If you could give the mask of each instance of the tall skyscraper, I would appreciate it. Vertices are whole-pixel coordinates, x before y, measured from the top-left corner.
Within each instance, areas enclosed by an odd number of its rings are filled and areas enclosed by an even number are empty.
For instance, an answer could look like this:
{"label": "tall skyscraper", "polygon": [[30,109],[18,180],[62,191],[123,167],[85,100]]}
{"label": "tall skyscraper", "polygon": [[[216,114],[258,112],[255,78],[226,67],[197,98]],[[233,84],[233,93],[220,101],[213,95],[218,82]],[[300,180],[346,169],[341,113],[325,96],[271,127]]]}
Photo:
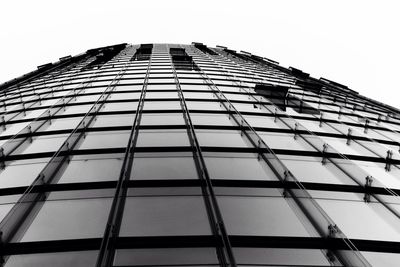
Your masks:
{"label": "tall skyscraper", "polygon": [[211,48],[198,42],[190,45],[164,44],[118,45],[93,49],[79,55],[64,57],[57,62],[39,66],[37,70],[0,85],[1,100],[0,165],[0,256],[5,267],[155,266],[398,266],[400,261],[400,110],[365,97],[343,85],[323,78],[317,79],[298,69],[281,67],[278,62],[242,51],[237,52],[221,46]]}

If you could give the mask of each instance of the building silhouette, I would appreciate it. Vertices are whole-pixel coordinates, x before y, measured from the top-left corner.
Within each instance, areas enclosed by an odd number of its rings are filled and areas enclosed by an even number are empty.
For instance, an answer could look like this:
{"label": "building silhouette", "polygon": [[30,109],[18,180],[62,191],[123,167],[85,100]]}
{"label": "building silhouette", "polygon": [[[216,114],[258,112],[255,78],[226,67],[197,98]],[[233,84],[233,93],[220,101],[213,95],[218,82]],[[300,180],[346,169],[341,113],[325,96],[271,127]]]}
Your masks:
{"label": "building silhouette", "polygon": [[1,85],[0,180],[0,254],[3,266],[58,266],[386,266],[398,266],[400,247],[400,110],[365,97],[343,85],[323,78],[317,79],[298,69],[281,67],[278,62],[243,51],[239,52],[220,46],[212,48],[197,42],[188,45],[166,44],[117,45],[93,49],[79,55],[60,58],[58,62],[40,66],[36,70]]}

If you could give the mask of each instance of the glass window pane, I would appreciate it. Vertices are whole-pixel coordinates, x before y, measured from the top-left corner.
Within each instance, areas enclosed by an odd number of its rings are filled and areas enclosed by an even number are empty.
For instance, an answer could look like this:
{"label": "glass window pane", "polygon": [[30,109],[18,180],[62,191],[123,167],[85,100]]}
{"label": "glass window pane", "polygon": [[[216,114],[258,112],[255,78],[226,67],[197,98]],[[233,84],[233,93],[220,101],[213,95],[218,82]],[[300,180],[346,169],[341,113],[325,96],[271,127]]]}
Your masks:
{"label": "glass window pane", "polygon": [[154,249],[123,249],[117,250],[114,261],[114,265],[122,266],[139,265],[163,265],[174,266],[197,265],[218,264],[218,260],[217,258],[215,248],[152,248]]}
{"label": "glass window pane", "polygon": [[324,141],[328,143],[333,149],[343,154],[357,155],[368,156],[375,156],[374,154],[361,146],[355,142],[354,141],[350,142],[350,146],[346,144],[347,140],[346,139],[342,139],[325,137],[321,137]]}
{"label": "glass window pane", "polygon": [[253,180],[276,180],[274,173],[262,162],[257,159],[258,158],[253,156],[241,157],[230,156],[229,158],[227,154],[225,158],[223,154],[218,156],[209,156],[205,157],[206,164],[210,175],[214,179],[230,179]]}
{"label": "glass window pane", "polygon": [[46,126],[42,126],[44,127],[39,130],[44,131],[52,131],[70,129],[75,129],[77,125],[78,125],[82,118],[78,117],[79,118],[71,118],[59,119],[55,119],[51,120],[51,125],[50,123],[46,123]]}
{"label": "glass window pane", "polygon": [[164,156],[160,155],[152,155],[145,157],[138,153],[134,158],[131,179],[143,179],[147,180],[152,179],[197,179],[197,175],[195,166],[193,158],[191,155],[187,156],[176,156],[168,154]]}
{"label": "glass window pane", "polygon": [[72,114],[76,114],[81,113],[86,114],[90,109],[93,105],[72,105],[74,106],[70,106],[66,107],[66,109],[63,113],[63,115]]}
{"label": "glass window pane", "polygon": [[389,241],[400,241],[400,221],[392,213],[379,203],[366,203],[362,201],[350,201],[326,199],[317,199],[317,201],[321,206],[334,221],[347,237],[351,238],[362,239],[384,240]]}
{"label": "glass window pane", "polygon": [[201,146],[207,146],[228,147],[248,147],[247,143],[244,138],[246,138],[241,136],[240,131],[208,130],[201,130],[195,132]]}
{"label": "glass window pane", "polygon": [[377,252],[361,251],[361,253],[367,260],[371,265],[371,266],[378,267],[398,267],[400,260],[400,254],[396,253],[381,253]]}
{"label": "glass window pane", "polygon": [[260,136],[263,140],[270,148],[275,149],[282,149],[282,148],[290,150],[300,150],[315,151],[315,149],[308,144],[305,140],[298,136],[295,140],[293,135],[278,133],[261,133]]}
{"label": "glass window pane", "polygon": [[180,102],[178,101],[146,101],[145,100],[143,109],[146,110],[181,110]]}
{"label": "glass window pane", "polygon": [[187,107],[190,110],[221,110],[223,109],[218,102],[208,102],[190,101],[186,101]]}
{"label": "glass window pane", "polygon": [[129,99],[132,100],[139,99],[141,93],[139,92],[131,92],[129,93],[114,93],[110,95],[108,99],[111,100],[125,100]]}
{"label": "glass window pane", "polygon": [[241,265],[274,266],[331,266],[329,262],[324,255],[321,250],[311,249],[291,249],[269,248],[233,248],[234,253],[237,263]]}
{"label": "glass window pane", "polygon": [[32,137],[32,142],[26,141],[16,149],[13,153],[14,154],[25,154],[32,153],[49,152],[53,152],[58,151],[58,150],[67,138],[69,134],[64,134],[60,135],[56,134],[58,135],[46,135],[44,136]]}
{"label": "glass window pane", "polygon": [[125,209],[120,232],[120,236],[159,236],[182,235],[207,235],[211,233],[203,198],[200,196],[168,196],[164,197],[128,197],[126,201]]}
{"label": "glass window pane", "polygon": [[12,208],[15,205],[13,204],[0,204],[0,223],[3,219],[8,213]]}
{"label": "glass window pane", "polygon": [[56,200],[54,200],[45,202],[22,238],[21,242],[48,240],[87,238],[101,237],[103,235],[112,199],[110,198],[95,198],[93,199]]}
{"label": "glass window pane", "polygon": [[288,129],[288,126],[284,124],[281,120],[277,119],[276,122],[275,122],[273,117],[257,116],[244,116],[246,121],[253,127],[260,127],[271,128]]}
{"label": "glass window pane", "polygon": [[280,159],[283,163],[298,180],[304,182],[326,183],[335,184],[349,184],[356,185],[356,183],[352,180],[332,163],[327,160],[325,164],[321,164],[321,158],[317,158],[301,156],[293,156],[279,155]]}
{"label": "glass window pane", "polygon": [[139,133],[136,147],[144,147],[167,146],[189,146],[189,139],[186,131],[178,130],[159,130],[155,131],[145,130],[140,130]]}
{"label": "glass window pane", "polygon": [[185,122],[183,118],[183,114],[181,113],[173,113],[167,114],[162,113],[158,114],[142,114],[142,119],[141,117],[140,125],[185,125]]}
{"label": "glass window pane", "polygon": [[85,138],[83,139],[81,145],[80,143],[79,149],[92,149],[107,148],[122,147],[126,147],[128,142],[130,131],[107,131],[105,132],[91,132],[87,133]]}
{"label": "glass window pane", "polygon": [[291,209],[286,199],[279,197],[254,197],[222,196],[218,196],[218,202],[229,234],[236,235],[243,235],[298,236],[310,236],[296,215]]}
{"label": "glass window pane", "polygon": [[229,119],[230,118],[226,115],[221,115],[215,114],[203,115],[191,114],[191,119],[193,124],[196,125],[216,125],[229,126],[233,126],[235,125],[233,121]]}
{"label": "glass window pane", "polygon": [[136,111],[138,103],[139,102],[122,102],[120,103],[105,103],[102,108],[101,110],[102,112],[121,111]]}
{"label": "glass window pane", "polygon": [[[8,124],[6,125],[6,129],[1,131],[0,136],[2,136],[11,135],[11,136],[16,134],[29,124],[29,122],[24,122],[22,123],[16,123]],[[4,142],[7,140],[2,140],[0,141]]]}
{"label": "glass window pane", "polygon": [[92,127],[103,127],[124,126],[132,126],[135,115],[134,114],[131,114],[127,115],[100,115],[96,117],[91,126]]}
{"label": "glass window pane", "polygon": [[159,98],[174,98],[178,99],[178,96],[177,91],[169,92],[154,92],[148,91],[150,92],[146,92],[146,96],[145,97],[146,99]]}
{"label": "glass window pane", "polygon": [[10,256],[5,265],[7,267],[68,267],[72,266],[77,267],[81,267],[94,266],[96,262],[98,251],[74,251],[72,252],[48,253],[32,254],[14,255]]}
{"label": "glass window pane", "polygon": [[81,156],[74,156],[67,162],[62,171],[59,171],[57,179],[59,183],[68,183],[91,182],[107,181],[112,180],[117,180],[119,177],[124,156],[123,154],[117,155],[101,155],[93,156],[89,155]]}
{"label": "glass window pane", "polygon": [[195,99],[216,99],[216,98],[212,92],[186,92],[185,90],[184,95],[184,96],[186,100]]}
{"label": "glass window pane", "polygon": [[6,165],[5,169],[0,171],[0,188],[14,187],[23,186],[27,186],[31,184],[36,178],[42,170],[46,165],[49,159],[43,158],[44,159],[28,160],[20,160],[12,162]]}

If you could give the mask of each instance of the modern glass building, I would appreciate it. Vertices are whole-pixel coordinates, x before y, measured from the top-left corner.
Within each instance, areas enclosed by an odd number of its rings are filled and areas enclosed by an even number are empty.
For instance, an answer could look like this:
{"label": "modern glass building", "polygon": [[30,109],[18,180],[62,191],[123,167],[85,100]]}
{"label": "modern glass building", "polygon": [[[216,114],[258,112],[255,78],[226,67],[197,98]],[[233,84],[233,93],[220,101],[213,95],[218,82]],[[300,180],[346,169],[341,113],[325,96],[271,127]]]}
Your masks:
{"label": "modern glass building", "polygon": [[93,49],[79,55],[64,57],[57,62],[39,66],[37,70],[0,85],[1,102],[0,141],[0,250],[1,266],[12,267],[153,266],[400,266],[400,110],[365,97],[343,85],[323,78],[317,79],[298,69],[281,67],[278,62],[242,51],[237,52],[221,46],[210,48],[200,43],[190,45],[164,44],[118,45]]}

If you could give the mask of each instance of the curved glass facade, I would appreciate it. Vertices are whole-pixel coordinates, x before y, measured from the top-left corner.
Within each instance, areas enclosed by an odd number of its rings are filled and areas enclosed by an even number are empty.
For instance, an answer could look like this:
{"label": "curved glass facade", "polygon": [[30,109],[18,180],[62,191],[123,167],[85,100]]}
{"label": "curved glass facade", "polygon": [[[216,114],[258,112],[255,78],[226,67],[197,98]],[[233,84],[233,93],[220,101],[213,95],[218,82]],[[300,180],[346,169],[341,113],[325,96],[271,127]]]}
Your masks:
{"label": "curved glass facade", "polygon": [[5,267],[34,266],[46,267],[87,266],[364,266],[398,266],[400,257],[400,110],[364,97],[343,85],[323,78],[316,79],[295,68],[284,68],[277,62],[242,51],[237,52],[224,47],[210,48],[200,43],[190,45],[164,44],[118,45],[93,49],[77,56],[61,58],[58,62],[41,66],[37,70],[1,85],[0,158],[0,255]]}

